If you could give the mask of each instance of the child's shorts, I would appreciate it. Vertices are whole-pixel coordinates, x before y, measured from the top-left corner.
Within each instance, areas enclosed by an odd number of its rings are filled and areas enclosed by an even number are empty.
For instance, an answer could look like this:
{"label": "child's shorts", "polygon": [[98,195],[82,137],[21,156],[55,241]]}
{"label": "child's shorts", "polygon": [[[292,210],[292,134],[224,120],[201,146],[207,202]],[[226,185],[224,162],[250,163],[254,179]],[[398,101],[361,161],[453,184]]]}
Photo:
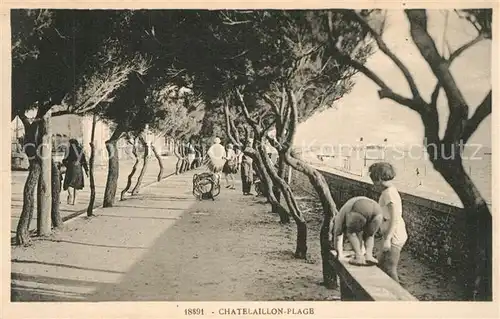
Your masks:
{"label": "child's shorts", "polygon": [[399,249],[402,249],[406,242],[408,238],[408,236],[406,230],[406,229],[402,230],[398,230],[394,233],[392,238],[391,241],[391,246],[395,247]]}

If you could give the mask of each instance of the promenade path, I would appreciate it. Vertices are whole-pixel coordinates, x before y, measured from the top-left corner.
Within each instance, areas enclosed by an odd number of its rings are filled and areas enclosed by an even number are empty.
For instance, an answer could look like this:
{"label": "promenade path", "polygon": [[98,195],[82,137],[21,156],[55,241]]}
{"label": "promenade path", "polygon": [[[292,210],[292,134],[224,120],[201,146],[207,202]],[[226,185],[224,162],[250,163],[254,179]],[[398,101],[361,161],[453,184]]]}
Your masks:
{"label": "promenade path", "polygon": [[[26,171],[11,171],[11,237],[14,237],[19,219],[22,211],[24,185],[29,172]],[[62,190],[61,194],[60,213],[62,218],[65,219],[82,212],[86,212],[90,196],[90,180],[85,177],[85,185],[84,189],[78,192],[77,202],[73,205],[68,205],[66,201],[67,197],[67,192]],[[96,167],[94,175],[96,187],[96,201],[94,205],[96,207],[102,206],[107,176],[107,165]],[[120,161],[120,170],[117,193],[117,200],[119,199],[121,191],[126,185],[128,175],[131,171],[134,161],[129,159],[124,159]],[[147,185],[157,180],[159,170],[159,166],[156,158],[152,157],[148,160],[148,165],[141,186]],[[163,177],[167,176],[175,172],[175,164],[177,160],[174,156],[162,158],[164,168]],[[137,168],[130,191],[133,189],[142,166],[142,161],[140,161]],[[37,217],[35,211],[30,226],[30,230],[35,230],[37,225]],[[130,197],[130,194],[125,195]]]}
{"label": "promenade path", "polygon": [[[31,247],[12,247],[11,300],[16,301],[40,300],[47,301],[178,301],[243,300],[336,300],[339,296],[338,291],[328,290],[319,285],[322,278],[320,261],[295,260],[292,256],[294,245],[294,225],[283,226],[278,223],[278,217],[268,213],[269,206],[262,203],[262,198],[241,195],[239,182],[236,190],[223,189],[215,201],[197,201],[191,194],[192,177],[195,171],[189,171],[180,175],[175,175],[144,188],[140,194],[117,203],[115,207],[96,210],[96,217],[81,216],[66,222],[64,230],[53,234],[50,238],[35,240]],[[319,256],[319,244],[317,238],[311,238],[310,251],[313,256]]]}
{"label": "promenade path", "polygon": [[[295,224],[280,225],[278,216],[270,213],[270,206],[260,197],[241,195],[241,184],[237,180],[236,191],[223,188],[216,200],[197,201],[192,194],[192,176],[203,168],[166,178],[143,188],[140,194],[117,202],[115,207],[95,210],[96,217],[87,218],[85,214],[66,221],[63,229],[44,239],[35,239],[30,247],[11,247],[11,301],[225,301],[338,300],[339,292],[321,287],[322,276],[319,241],[319,232],[322,219],[318,204],[305,197],[297,197],[308,224],[308,261],[293,259],[295,244]],[[403,286],[421,300],[460,300],[460,292],[456,284],[446,281],[424,264],[403,250],[400,271]]]}

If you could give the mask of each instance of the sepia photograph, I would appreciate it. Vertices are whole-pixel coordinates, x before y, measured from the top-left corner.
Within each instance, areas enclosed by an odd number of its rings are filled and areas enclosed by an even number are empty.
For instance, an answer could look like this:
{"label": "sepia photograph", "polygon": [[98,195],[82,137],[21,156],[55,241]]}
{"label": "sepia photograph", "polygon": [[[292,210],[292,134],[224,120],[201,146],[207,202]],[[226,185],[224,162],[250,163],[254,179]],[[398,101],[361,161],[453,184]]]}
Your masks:
{"label": "sepia photograph", "polygon": [[8,8],[10,41],[9,76],[10,129],[11,144],[9,173],[10,193],[10,275],[10,303],[17,304],[39,302],[264,302],[289,302],[286,307],[254,304],[247,307],[221,306],[212,311],[196,306],[181,309],[181,316],[313,316],[315,309],[295,302],[311,302],[376,301],[414,302],[425,301],[493,301],[493,137],[492,133],[493,41],[493,9],[486,6],[447,8],[187,9],[140,9],[57,8],[53,7]]}

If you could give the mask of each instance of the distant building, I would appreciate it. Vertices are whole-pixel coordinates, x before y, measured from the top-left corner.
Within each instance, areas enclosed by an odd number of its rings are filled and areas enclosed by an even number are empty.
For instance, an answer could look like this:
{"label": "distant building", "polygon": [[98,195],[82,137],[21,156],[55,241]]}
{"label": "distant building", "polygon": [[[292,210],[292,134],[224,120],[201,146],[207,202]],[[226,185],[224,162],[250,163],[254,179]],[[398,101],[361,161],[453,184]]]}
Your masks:
{"label": "distant building", "polygon": [[[55,146],[64,143],[66,143],[69,138],[74,138],[78,140],[84,148],[85,153],[89,156],[90,152],[90,143],[92,123],[92,116],[64,115],[51,118],[51,129],[54,139]],[[101,121],[96,122],[95,135],[95,148],[96,152],[95,161],[95,166],[104,165],[107,161],[105,142],[110,137],[110,129],[108,125]],[[12,141],[22,138],[24,135],[24,126],[17,116],[11,124],[11,137]]]}
{"label": "distant building", "polygon": [[[92,116],[66,115],[51,117],[51,129],[53,137],[53,146],[56,147],[59,145],[64,144],[71,138],[77,139],[83,147],[86,155],[90,157],[90,145],[92,126]],[[113,132],[109,125],[99,119],[96,123],[94,140],[95,152],[95,165],[100,166],[107,165],[108,155],[105,142],[107,141]],[[147,127],[144,134],[146,142],[150,145],[154,145],[159,153],[165,153],[165,138],[152,133]],[[118,143],[118,154],[120,159],[131,159],[133,155],[131,151],[132,147],[125,138],[121,138]],[[11,141],[18,140],[24,136],[24,126],[17,116],[11,124]],[[138,152],[142,151],[142,147],[138,145]]]}

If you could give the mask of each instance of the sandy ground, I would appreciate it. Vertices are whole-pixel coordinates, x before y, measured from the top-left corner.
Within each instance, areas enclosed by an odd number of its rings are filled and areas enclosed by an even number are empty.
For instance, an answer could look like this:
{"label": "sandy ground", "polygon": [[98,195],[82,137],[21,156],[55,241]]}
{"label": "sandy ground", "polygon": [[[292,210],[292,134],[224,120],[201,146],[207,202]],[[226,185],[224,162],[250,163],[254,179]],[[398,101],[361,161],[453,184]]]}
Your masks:
{"label": "sandy ground", "polygon": [[[47,239],[35,241],[33,246],[25,248],[16,247],[12,248],[12,277],[11,300],[16,301],[213,301],[339,300],[339,291],[327,289],[320,285],[322,279],[319,243],[319,230],[321,216],[316,203],[303,197],[299,199],[309,226],[309,261],[293,259],[295,244],[295,224],[280,226],[278,216],[272,214],[262,198],[241,195],[239,182],[236,190],[223,189],[216,201],[196,201],[191,193],[192,171],[185,174],[174,176],[146,188],[136,197],[117,203],[116,207],[97,211],[98,216],[93,218],[79,217],[67,223],[64,230]],[[421,300],[458,299],[456,287],[410,256],[403,254],[401,272],[402,284]]]}
{"label": "sandy ground", "polygon": [[[11,180],[11,237],[14,237],[17,226],[22,209],[23,201],[23,191],[25,182],[28,175],[28,171],[12,171]],[[75,205],[68,205],[66,201],[67,199],[67,192],[62,190],[61,194],[60,213],[62,218],[79,212],[87,209],[90,196],[89,178],[85,177],[85,185],[84,189],[77,192],[78,196]],[[96,197],[95,207],[101,206],[103,199],[107,176],[107,166],[98,166],[95,171]],[[126,185],[128,176],[134,163],[133,160],[122,159],[120,162],[120,170],[118,182],[118,187],[116,195],[118,199],[122,190]],[[156,158],[152,157],[149,160],[147,169],[143,179],[142,186],[146,185],[157,180],[159,168]],[[163,176],[167,176],[175,172],[175,164],[177,160],[174,156],[162,158],[164,169]],[[142,166],[142,161],[140,161],[137,168],[130,191],[133,189]],[[34,213],[30,226],[30,230],[36,229],[37,222],[36,213]]]}
{"label": "sandy ground", "polygon": [[140,196],[119,203],[116,207],[98,211],[98,216],[91,219],[80,217],[68,223],[65,230],[55,234],[51,238],[36,241],[32,247],[12,249],[12,301],[29,300],[59,301],[68,300],[119,300],[123,301],[142,300],[154,301],[167,300],[197,301],[226,300],[256,301],[261,300],[334,300],[339,298],[338,291],[328,290],[320,285],[322,279],[317,234],[311,233],[309,250],[312,257],[310,261],[293,259],[295,225],[282,226],[278,222],[278,217],[269,213],[269,207],[256,198],[242,196],[240,191],[223,189],[216,201],[196,201],[191,194],[190,184],[192,172],[184,175],[174,176],[144,190]]}

